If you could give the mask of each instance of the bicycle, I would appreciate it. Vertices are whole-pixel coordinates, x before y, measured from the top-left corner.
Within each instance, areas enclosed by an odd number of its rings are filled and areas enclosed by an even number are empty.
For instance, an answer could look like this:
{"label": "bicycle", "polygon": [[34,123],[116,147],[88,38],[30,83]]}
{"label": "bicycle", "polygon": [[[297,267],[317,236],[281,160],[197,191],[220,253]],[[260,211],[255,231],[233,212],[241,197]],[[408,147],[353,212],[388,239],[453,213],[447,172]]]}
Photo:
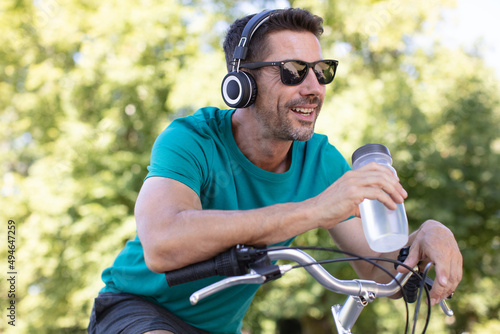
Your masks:
{"label": "bicycle", "polygon": [[[415,330],[420,300],[424,291],[427,293],[427,299],[430,304],[429,294],[433,281],[426,275],[432,263],[428,264],[423,272],[417,268],[410,268],[402,263],[406,258],[409,252],[409,247],[405,247],[401,251],[397,261],[383,258],[367,258],[338,250],[313,247],[304,248],[292,247],[280,247],[258,248],[243,245],[239,245],[209,260],[165,273],[167,283],[171,286],[192,281],[211,276],[228,276],[219,281],[193,293],[189,299],[193,306],[203,299],[224,289],[238,284],[262,284],[276,279],[295,268],[303,267],[315,280],[328,290],[348,296],[345,302],[331,307],[335,325],[339,334],[352,334],[351,330],[363,309],[377,297],[389,297],[401,291],[405,302],[407,312],[405,333],[407,332],[409,321],[408,302],[414,302],[418,300],[413,328]],[[358,279],[346,280],[340,280],[330,274],[321,264],[327,262],[351,261],[360,260],[368,261],[388,273],[393,279],[388,283],[378,283],[374,281]],[[323,261],[317,261],[303,250],[307,249],[320,249],[338,252],[349,255],[349,258],[335,259]],[[407,274],[398,273],[394,276],[374,260],[393,262],[397,266],[402,265],[411,271]],[[440,303],[443,312],[448,316],[453,316],[453,312],[443,299]],[[279,260],[294,261],[297,265],[286,264],[282,265],[273,264]],[[425,333],[430,316],[430,306],[428,312],[425,326],[423,332]]]}

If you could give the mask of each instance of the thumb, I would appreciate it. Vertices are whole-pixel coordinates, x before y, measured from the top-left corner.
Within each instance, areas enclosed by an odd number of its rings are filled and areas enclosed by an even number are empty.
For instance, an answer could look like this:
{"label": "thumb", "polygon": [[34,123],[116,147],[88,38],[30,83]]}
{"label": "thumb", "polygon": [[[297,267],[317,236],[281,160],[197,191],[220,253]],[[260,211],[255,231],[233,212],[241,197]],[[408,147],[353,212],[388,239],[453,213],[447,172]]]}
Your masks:
{"label": "thumb", "polygon": [[[413,268],[418,264],[420,260],[419,255],[420,251],[419,250],[419,246],[415,244],[411,245],[410,250],[408,256],[404,262],[405,265],[411,268]],[[397,268],[398,272],[405,273],[407,273],[409,270],[403,266],[398,266]]]}

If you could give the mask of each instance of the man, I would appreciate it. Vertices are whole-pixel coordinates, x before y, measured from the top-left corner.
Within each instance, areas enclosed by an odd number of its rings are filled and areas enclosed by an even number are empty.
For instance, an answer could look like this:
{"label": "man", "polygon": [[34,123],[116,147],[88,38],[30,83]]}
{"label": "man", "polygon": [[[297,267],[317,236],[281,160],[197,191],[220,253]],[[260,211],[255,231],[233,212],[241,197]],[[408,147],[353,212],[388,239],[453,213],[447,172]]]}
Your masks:
{"label": "man", "polygon": [[[103,272],[105,286],[96,300],[88,331],[102,333],[239,333],[241,321],[256,291],[256,286],[238,286],[225,290],[193,307],[188,300],[191,293],[218,280],[210,278],[169,288],[162,273],[211,258],[237,244],[258,245],[288,245],[296,235],[318,227],[328,229],[339,248],[363,255],[381,256],[369,249],[363,234],[358,205],[366,198],[379,200],[392,210],[408,196],[406,192],[388,168],[373,163],[352,172],[347,162],[323,135],[314,134],[314,126],[325,95],[325,85],[333,80],[337,62],[323,60],[319,37],[323,31],[321,18],[299,9],[275,10],[255,17],[263,20],[253,24],[247,38],[241,38],[251,17],[238,20],[230,27],[224,46],[230,77],[223,86],[224,98],[231,101],[240,93],[229,92],[232,75],[252,76],[249,89],[258,91],[253,100],[235,109],[223,110],[208,108],[198,110],[194,115],[176,120],[159,136],[153,148],[149,172],[136,202],[137,238],[127,244],[112,266]],[[445,226],[435,221],[426,221],[410,238],[411,251],[406,263],[412,267],[420,261],[434,261],[437,275],[431,297],[434,304],[452,293],[461,279],[462,259],[453,235]],[[368,264],[356,262],[353,266],[361,278],[378,280],[380,273]],[[397,258],[397,254],[384,254],[385,257]],[[250,39],[250,44],[241,48]]]}

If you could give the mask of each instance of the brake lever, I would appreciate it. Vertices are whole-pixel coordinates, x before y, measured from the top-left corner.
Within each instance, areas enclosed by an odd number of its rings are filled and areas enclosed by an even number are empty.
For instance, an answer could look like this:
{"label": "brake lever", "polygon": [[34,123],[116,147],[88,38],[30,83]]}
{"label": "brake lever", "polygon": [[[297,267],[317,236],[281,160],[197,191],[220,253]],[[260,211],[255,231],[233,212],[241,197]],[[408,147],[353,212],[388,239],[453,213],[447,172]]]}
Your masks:
{"label": "brake lever", "polygon": [[[452,294],[445,299],[440,301],[439,303],[443,312],[449,317],[451,317],[455,314],[454,313],[449,307],[446,302],[446,299],[451,299],[453,295],[454,294]],[[427,286],[430,291],[432,287],[434,282],[430,277],[426,276],[425,279],[425,283]]]}
{"label": "brake lever", "polygon": [[[191,305],[195,305],[201,300],[226,288],[237,285],[246,284],[263,284],[276,276],[269,277],[263,274],[253,270],[249,273],[241,276],[236,276],[228,277],[203,288],[193,293],[190,297],[190,301]],[[277,266],[281,275],[289,271],[293,268],[291,265],[281,265]]]}
{"label": "brake lever", "polygon": [[449,317],[451,317],[455,314],[454,313],[449,307],[446,302],[446,300],[441,300],[439,303],[443,312]]}
{"label": "brake lever", "polygon": [[190,297],[190,301],[191,305],[196,305],[200,300],[205,298],[226,288],[237,285],[244,284],[263,284],[265,281],[265,277],[255,273],[251,273],[241,276],[228,277],[205,287],[193,293]]}

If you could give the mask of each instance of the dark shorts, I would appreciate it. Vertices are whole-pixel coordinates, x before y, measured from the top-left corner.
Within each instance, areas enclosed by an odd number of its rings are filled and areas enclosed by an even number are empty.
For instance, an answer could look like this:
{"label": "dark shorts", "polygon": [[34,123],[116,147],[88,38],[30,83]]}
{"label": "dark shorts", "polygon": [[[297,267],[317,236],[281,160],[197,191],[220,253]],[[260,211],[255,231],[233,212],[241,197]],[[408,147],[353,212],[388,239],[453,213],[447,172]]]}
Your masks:
{"label": "dark shorts", "polygon": [[88,333],[93,334],[140,334],[154,330],[165,330],[170,331],[176,334],[208,334],[208,332],[198,329],[188,324],[164,308],[154,303],[136,295],[125,293],[100,293],[95,300],[94,306],[91,315],[88,329]]}

